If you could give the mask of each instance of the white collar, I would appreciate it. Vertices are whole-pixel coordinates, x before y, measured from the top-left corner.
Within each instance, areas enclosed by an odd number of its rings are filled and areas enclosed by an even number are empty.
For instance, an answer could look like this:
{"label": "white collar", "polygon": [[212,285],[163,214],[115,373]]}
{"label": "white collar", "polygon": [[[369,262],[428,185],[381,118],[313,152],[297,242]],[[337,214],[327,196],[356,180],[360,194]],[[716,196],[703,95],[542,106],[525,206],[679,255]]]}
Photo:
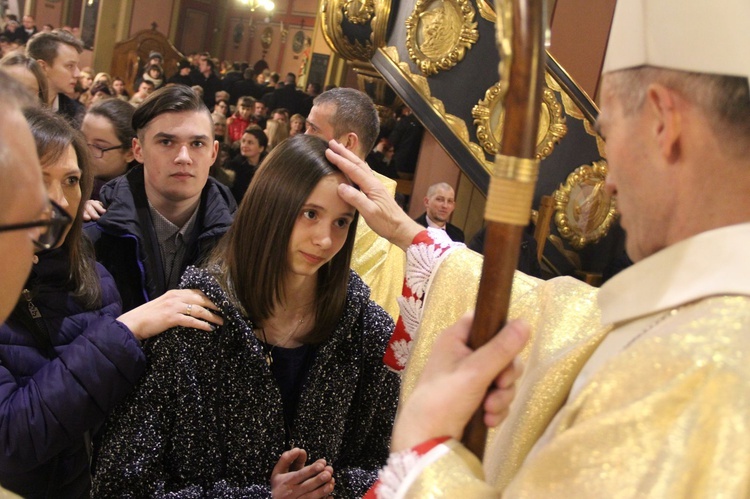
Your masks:
{"label": "white collar", "polygon": [[435,222],[425,213],[425,219],[428,227],[430,227],[442,230],[446,230],[447,225],[447,221],[442,227]]}
{"label": "white collar", "polygon": [[598,302],[602,312],[602,323],[613,324],[673,308],[708,296],[729,295],[750,295],[750,264],[747,253],[750,242],[750,222],[707,231],[670,246],[650,256],[615,276],[602,287],[598,295]]}

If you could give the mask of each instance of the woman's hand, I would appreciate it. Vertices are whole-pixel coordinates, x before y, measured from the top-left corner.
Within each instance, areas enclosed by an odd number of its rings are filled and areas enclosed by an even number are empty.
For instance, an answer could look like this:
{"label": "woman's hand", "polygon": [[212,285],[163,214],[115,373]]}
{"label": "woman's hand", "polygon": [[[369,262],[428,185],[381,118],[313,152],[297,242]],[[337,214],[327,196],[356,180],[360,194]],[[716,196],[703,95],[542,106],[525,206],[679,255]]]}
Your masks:
{"label": "woman's hand", "polygon": [[340,184],[338,188],[339,197],[356,208],[364,218],[368,225],[379,235],[385,238],[405,251],[412,242],[415,236],[424,229],[407,215],[398,205],[383,184],[375,178],[367,164],[350,151],[336,141],[332,140],[326,153],[327,158],[335,165],[340,168],[349,179],[360,188],[360,191],[347,184]]}
{"label": "woman's hand", "polygon": [[138,340],[143,340],[159,334],[173,327],[180,326],[189,327],[209,331],[215,330],[215,325],[223,325],[223,319],[215,313],[218,309],[200,290],[170,290],[161,296],[142,305],[120,316],[118,320],[127,326]]}
{"label": "woman's hand", "polygon": [[86,200],[82,214],[83,221],[88,222],[88,221],[97,220],[107,211],[102,202],[97,200]]}
{"label": "woman's hand", "polygon": [[333,491],[335,484],[332,467],[326,464],[325,460],[321,459],[307,466],[303,465],[307,459],[307,454],[304,449],[294,448],[283,453],[272,471],[271,480],[272,498],[277,499],[293,499],[297,498],[310,499],[324,498],[330,495]]}

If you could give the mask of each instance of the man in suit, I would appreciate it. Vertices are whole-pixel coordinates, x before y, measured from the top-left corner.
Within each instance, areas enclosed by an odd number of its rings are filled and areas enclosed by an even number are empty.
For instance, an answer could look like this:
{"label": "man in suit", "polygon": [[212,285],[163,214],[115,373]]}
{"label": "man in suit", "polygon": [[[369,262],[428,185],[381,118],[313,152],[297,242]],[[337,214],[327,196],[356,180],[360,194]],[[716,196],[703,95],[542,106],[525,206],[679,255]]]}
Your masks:
{"label": "man in suit", "polygon": [[446,183],[442,182],[430,186],[424,199],[424,204],[426,212],[414,220],[424,227],[431,227],[441,229],[446,231],[451,240],[458,242],[465,242],[465,237],[463,231],[448,221],[455,208],[455,196],[454,189]]}

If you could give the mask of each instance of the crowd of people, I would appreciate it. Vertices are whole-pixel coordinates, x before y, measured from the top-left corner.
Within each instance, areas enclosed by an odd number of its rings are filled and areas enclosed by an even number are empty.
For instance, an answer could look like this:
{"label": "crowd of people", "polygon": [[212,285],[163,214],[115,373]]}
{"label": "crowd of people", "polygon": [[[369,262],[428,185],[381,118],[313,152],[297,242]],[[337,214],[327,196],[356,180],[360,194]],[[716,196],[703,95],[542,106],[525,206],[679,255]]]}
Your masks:
{"label": "crowd of people", "polygon": [[[307,99],[289,75],[279,89],[259,96],[231,93],[249,72],[225,89],[209,56],[198,55],[198,81],[170,82],[152,56],[142,74],[140,104],[113,95],[116,78],[78,69],[79,40],[65,30],[35,33],[25,41],[25,51],[5,55],[0,64],[0,403],[0,486],[24,497],[479,497],[747,497],[748,352],[750,324],[750,280],[743,242],[750,242],[750,75],[738,25],[750,14],[746,1],[721,0],[721,12],[698,0],[618,2],[605,60],[598,129],[605,138],[610,171],[604,187],[618,198],[630,256],[636,263],[599,289],[568,277],[546,281],[516,272],[508,324],[485,347],[467,348],[471,317],[483,257],[463,245],[464,234],[449,222],[456,201],[453,187],[439,182],[424,197],[425,214],[415,222],[395,203],[393,181],[375,173],[365,158],[390,148],[376,107],[366,93],[337,87]],[[482,464],[458,442],[469,419],[480,406],[487,426],[495,426]],[[666,2],[681,16],[642,6]],[[409,110],[402,110],[403,130],[412,129]],[[75,93],[80,80],[89,85],[87,98]],[[178,77],[191,78],[192,67],[179,67]]]}

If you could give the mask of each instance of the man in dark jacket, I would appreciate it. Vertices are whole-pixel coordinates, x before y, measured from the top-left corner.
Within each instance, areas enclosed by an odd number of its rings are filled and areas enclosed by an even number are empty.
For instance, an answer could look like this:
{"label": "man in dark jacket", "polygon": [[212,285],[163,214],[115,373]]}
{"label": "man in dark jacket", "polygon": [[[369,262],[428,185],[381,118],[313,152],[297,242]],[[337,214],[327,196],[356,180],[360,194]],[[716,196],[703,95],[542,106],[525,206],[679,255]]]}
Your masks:
{"label": "man in dark jacket", "polygon": [[311,97],[296,88],[296,75],[293,73],[288,73],[285,78],[284,82],[284,86],[273,91],[267,99],[264,99],[268,109],[284,108],[289,110],[290,115],[299,114],[303,116],[308,116],[313,104]]}
{"label": "man in dark jacket", "polygon": [[465,238],[463,231],[448,221],[455,208],[455,197],[454,190],[448,183],[440,183],[432,185],[428,189],[424,201],[426,212],[416,219],[416,222],[425,227],[431,227],[441,229],[446,231],[451,240],[459,242],[464,242]]}
{"label": "man in dark jacket", "polygon": [[36,60],[44,71],[47,78],[49,89],[49,98],[48,105],[58,113],[69,119],[79,129],[85,110],[84,106],[77,101],[68,97],[75,92],[75,87],[80,71],[78,65],[83,46],[81,41],[65,30],[53,30],[55,31],[38,33],[29,40],[26,50],[26,56]]}
{"label": "man in dark jacket", "polygon": [[401,115],[389,137],[389,141],[394,149],[393,162],[396,169],[403,178],[412,178],[415,172],[424,129],[421,124],[413,114],[409,107],[404,106],[401,111]]}
{"label": "man in dark jacket", "polygon": [[177,72],[168,79],[166,83],[171,83],[184,85],[190,87],[193,85],[193,81],[190,75],[191,73],[191,65],[188,59],[181,59],[178,63],[178,68]]}
{"label": "man in dark jacket", "polygon": [[135,167],[126,175],[113,180],[102,188],[101,198],[107,209],[97,222],[86,227],[86,232],[94,243],[98,259],[114,277],[123,300],[123,310],[127,311],[159,296],[169,289],[177,288],[181,274],[188,265],[201,263],[230,226],[236,207],[230,191],[207,175],[218,153],[218,144],[213,137],[213,126],[209,110],[190,88],[179,85],[163,88],[153,93],[142,103],[133,116],[133,127],[137,134],[133,147],[135,158],[144,165]]}
{"label": "man in dark jacket", "polygon": [[214,61],[210,58],[210,54],[206,52],[199,55],[198,62],[198,74],[193,73],[193,84],[201,86],[204,91],[203,100],[208,109],[213,109],[216,101],[215,96],[216,92],[223,90],[223,86],[222,82],[217,75]]}

